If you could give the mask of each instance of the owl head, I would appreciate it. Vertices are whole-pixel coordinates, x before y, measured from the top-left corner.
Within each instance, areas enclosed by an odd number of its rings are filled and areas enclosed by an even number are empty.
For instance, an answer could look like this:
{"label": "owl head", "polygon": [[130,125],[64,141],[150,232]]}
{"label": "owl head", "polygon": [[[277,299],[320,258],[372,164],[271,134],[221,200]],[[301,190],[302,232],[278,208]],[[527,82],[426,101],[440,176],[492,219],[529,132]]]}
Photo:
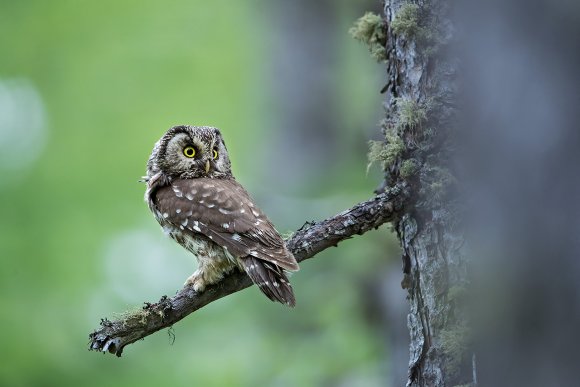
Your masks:
{"label": "owl head", "polygon": [[180,125],[170,128],[155,145],[147,164],[147,175],[146,179],[159,178],[170,180],[179,178],[188,179],[204,177],[215,178],[232,178],[231,165],[226,147],[223,140],[219,129],[213,127]]}

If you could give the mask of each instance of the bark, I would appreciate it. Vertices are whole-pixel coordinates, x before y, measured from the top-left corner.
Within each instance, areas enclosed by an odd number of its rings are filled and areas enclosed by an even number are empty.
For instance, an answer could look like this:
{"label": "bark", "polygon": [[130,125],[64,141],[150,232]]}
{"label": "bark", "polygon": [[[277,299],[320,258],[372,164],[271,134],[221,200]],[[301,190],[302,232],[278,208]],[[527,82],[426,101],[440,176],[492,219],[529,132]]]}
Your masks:
{"label": "bark", "polygon": [[[197,293],[190,287],[185,287],[172,297],[163,296],[157,303],[146,303],[142,310],[128,314],[117,320],[102,319],[100,328],[89,335],[89,350],[108,352],[121,356],[124,347],[164,328],[170,327],[191,313],[218,299],[251,286],[252,282],[245,273],[235,271],[217,284],[209,287],[203,293]],[[366,232],[394,219],[402,210],[409,193],[404,182],[378,195],[330,218],[319,222],[308,222],[286,241],[287,246],[299,262],[312,257],[325,249],[336,245],[341,241]]]}
{"label": "bark", "polygon": [[397,156],[385,159],[385,187],[407,181],[410,185],[413,195],[403,214],[395,223],[403,252],[403,288],[407,289],[410,309],[407,322],[410,335],[410,354],[407,386],[448,386],[476,384],[475,358],[469,350],[469,324],[460,304],[460,297],[467,285],[466,261],[463,250],[463,238],[460,232],[461,206],[455,192],[455,173],[449,162],[453,153],[452,135],[456,113],[456,76],[459,64],[450,54],[449,47],[455,36],[448,2],[441,0],[425,0],[413,1],[391,0],[385,2],[384,11],[386,37],[385,41],[388,82],[386,89],[386,117],[383,127],[385,138],[385,154]]}

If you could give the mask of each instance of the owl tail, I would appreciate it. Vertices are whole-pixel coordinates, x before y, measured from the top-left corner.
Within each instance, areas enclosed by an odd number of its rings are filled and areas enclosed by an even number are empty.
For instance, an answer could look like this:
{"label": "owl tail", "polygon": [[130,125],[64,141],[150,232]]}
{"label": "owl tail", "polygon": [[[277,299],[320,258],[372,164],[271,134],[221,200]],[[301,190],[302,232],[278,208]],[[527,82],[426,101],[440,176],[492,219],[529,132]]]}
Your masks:
{"label": "owl tail", "polygon": [[241,259],[243,265],[246,272],[251,279],[270,300],[282,303],[291,307],[295,307],[295,299],[291,285],[283,269],[272,263],[261,260],[251,256]]}

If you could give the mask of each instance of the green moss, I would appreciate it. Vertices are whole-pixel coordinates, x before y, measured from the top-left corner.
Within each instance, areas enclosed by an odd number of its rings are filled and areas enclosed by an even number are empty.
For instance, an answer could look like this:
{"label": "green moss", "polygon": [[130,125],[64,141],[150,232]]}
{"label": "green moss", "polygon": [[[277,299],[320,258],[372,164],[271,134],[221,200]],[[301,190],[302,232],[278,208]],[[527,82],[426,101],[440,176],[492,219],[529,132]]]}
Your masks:
{"label": "green moss", "polygon": [[380,16],[371,12],[367,12],[360,18],[356,21],[354,25],[348,32],[356,39],[366,44],[370,44],[373,40],[377,38],[377,35],[382,35],[383,20]]}
{"label": "green moss", "polygon": [[443,353],[448,357],[447,370],[450,374],[455,375],[459,372],[459,368],[464,357],[467,351],[471,335],[470,330],[464,326],[457,325],[457,326],[441,331],[440,336],[440,342]]}
{"label": "green moss", "polygon": [[369,150],[367,155],[368,159],[367,169],[367,173],[373,164],[384,161],[384,159],[386,156],[385,143],[381,141],[369,141]]}
{"label": "green moss", "polygon": [[403,141],[399,136],[393,134],[385,136],[387,140],[386,147],[386,155],[384,160],[386,165],[389,166],[393,164],[400,155],[404,152],[405,148]]}
{"label": "green moss", "polygon": [[126,324],[136,322],[140,323],[142,325],[146,324],[146,320],[148,315],[149,315],[149,311],[145,310],[141,308],[135,308],[126,311],[122,313],[116,315],[115,317],[123,321],[123,324]]}
{"label": "green moss", "polygon": [[402,129],[405,127],[409,127],[410,129],[414,129],[422,124],[426,121],[427,117],[427,105],[421,105],[415,101],[410,99],[397,98],[396,103],[398,107],[399,111],[399,128]]}
{"label": "green moss", "polygon": [[418,169],[418,164],[417,160],[413,159],[409,159],[403,161],[400,168],[400,173],[401,177],[406,178],[410,177],[416,173]]}
{"label": "green moss", "polygon": [[404,143],[400,137],[394,134],[387,134],[386,138],[386,142],[376,141],[369,141],[369,150],[368,155],[369,163],[367,166],[367,170],[376,162],[382,161],[384,170],[395,163],[397,159],[401,156],[405,149]]}
{"label": "green moss", "polygon": [[405,3],[400,8],[390,24],[392,31],[396,34],[403,35],[407,40],[412,39],[421,46],[420,54],[427,57],[431,56],[438,51],[439,43],[441,39],[436,25],[430,16],[423,11],[417,4],[409,3]]}
{"label": "green moss", "polygon": [[368,12],[356,21],[353,27],[349,29],[349,32],[352,37],[368,45],[372,57],[380,62],[386,60],[386,51],[385,47],[386,37],[386,25],[383,19],[379,15],[369,12]]}
{"label": "green moss", "polygon": [[406,3],[402,5],[392,21],[390,25],[393,31],[397,34],[404,35],[409,38],[413,38],[424,34],[423,28],[419,27],[419,8],[418,4]]}

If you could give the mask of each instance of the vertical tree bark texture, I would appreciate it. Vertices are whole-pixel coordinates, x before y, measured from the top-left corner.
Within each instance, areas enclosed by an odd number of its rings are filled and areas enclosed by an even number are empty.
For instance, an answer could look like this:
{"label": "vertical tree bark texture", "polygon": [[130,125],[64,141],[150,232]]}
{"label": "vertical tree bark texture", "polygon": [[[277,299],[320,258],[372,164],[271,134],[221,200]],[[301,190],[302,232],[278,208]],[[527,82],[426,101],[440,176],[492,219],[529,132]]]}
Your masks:
{"label": "vertical tree bark texture", "polygon": [[403,249],[403,288],[407,289],[410,308],[407,323],[410,335],[410,357],[407,386],[448,386],[476,384],[475,357],[468,349],[469,326],[459,304],[467,279],[465,256],[462,251],[463,239],[459,232],[460,207],[454,194],[455,173],[449,162],[453,150],[452,137],[455,115],[457,61],[450,56],[448,50],[454,34],[448,2],[441,0],[421,0],[417,1],[387,0],[384,7],[386,60],[388,75],[385,103],[387,114],[382,127],[386,140],[380,149],[371,152],[371,158],[382,160],[385,172],[385,186],[391,186],[400,180],[407,180],[411,185],[414,196],[395,226]]}

